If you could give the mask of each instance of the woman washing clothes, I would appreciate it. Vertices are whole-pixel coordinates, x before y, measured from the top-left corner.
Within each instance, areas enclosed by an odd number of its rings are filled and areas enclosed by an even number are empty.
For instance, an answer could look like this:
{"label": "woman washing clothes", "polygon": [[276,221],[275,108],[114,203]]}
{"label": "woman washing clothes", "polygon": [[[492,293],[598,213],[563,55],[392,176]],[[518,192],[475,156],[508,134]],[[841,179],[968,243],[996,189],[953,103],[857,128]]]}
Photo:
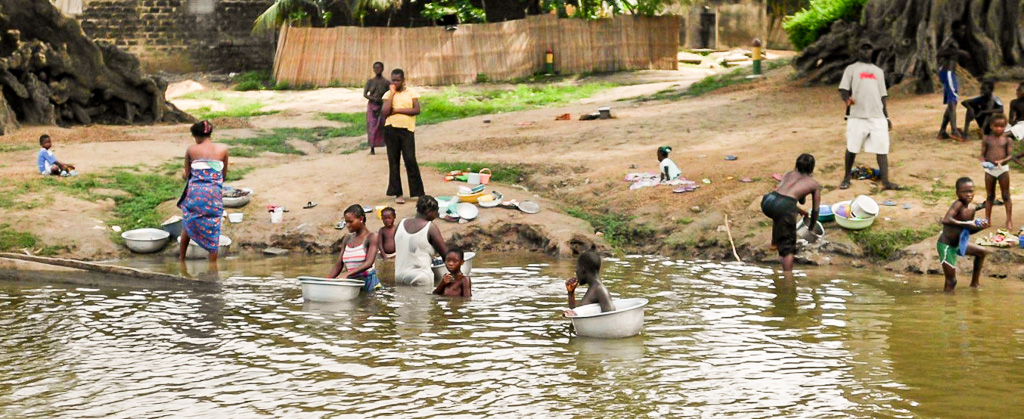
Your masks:
{"label": "woman washing clothes", "polygon": [[190,129],[196,143],[188,148],[185,155],[184,176],[187,185],[177,205],[183,212],[183,228],[181,236],[179,260],[184,260],[189,243],[193,241],[209,253],[210,266],[215,269],[218,254],[221,220],[224,211],[222,191],[222,186],[228,170],[228,150],[225,145],[212,143],[211,135],[214,127],[207,121],[202,121],[193,125]]}
{"label": "woman washing clothes", "polygon": [[366,219],[364,211],[360,205],[352,205],[345,210],[344,217],[349,233],[342,241],[342,253],[336,265],[327,278],[336,278],[341,274],[350,279],[360,279],[364,281],[363,290],[370,292],[382,287],[378,278],[375,263],[379,246],[377,234],[372,233],[365,225]]}
{"label": "woman washing clothes", "polygon": [[434,278],[432,268],[432,253],[442,255],[446,254],[447,248],[439,228],[431,222],[438,217],[439,208],[437,202],[432,196],[423,195],[416,203],[417,216],[404,219],[399,223],[395,233],[395,278],[396,284],[420,286],[432,286]]}
{"label": "woman washing clothes", "polygon": [[794,257],[797,251],[796,243],[797,239],[797,215],[808,217],[808,212],[798,207],[797,203],[804,204],[808,195],[812,196],[812,209],[806,224],[811,225],[817,220],[820,202],[820,184],[812,177],[815,166],[814,156],[804,153],[796,159],[795,170],[787,173],[773,191],[763,196],[761,203],[762,212],[772,220],[772,245],[777,248],[785,276],[791,275],[793,269]]}

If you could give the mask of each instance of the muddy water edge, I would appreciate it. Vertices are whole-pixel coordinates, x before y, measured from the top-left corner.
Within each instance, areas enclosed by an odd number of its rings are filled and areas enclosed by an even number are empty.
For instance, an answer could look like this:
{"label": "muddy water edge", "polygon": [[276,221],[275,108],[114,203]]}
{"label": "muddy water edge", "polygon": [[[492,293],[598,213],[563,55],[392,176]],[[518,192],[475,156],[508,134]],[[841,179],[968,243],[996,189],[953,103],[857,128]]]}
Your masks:
{"label": "muddy water edge", "polygon": [[[1016,416],[1024,413],[1024,286],[1015,280],[985,280],[982,290],[960,289],[954,296],[940,293],[941,278],[903,277],[884,271],[815,268],[804,272],[792,284],[779,280],[771,267],[645,257],[605,258],[603,279],[618,298],[648,297],[645,333],[637,338],[607,341],[577,338],[559,312],[565,305],[564,278],[572,273],[572,262],[532,254],[492,253],[479,256],[473,277],[474,297],[465,301],[433,297],[421,289],[389,287],[375,295],[340,304],[304,304],[295,276],[328,271],[331,257],[229,258],[222,262],[218,285],[200,290],[151,288],[131,284],[90,287],[49,284],[42,281],[0,281],[0,417],[80,416],[309,416],[332,415],[435,417],[445,416],[598,417],[614,412],[623,416],[854,417]],[[136,259],[125,264],[174,273],[176,262]],[[187,265],[191,275],[211,276],[203,262]]]}

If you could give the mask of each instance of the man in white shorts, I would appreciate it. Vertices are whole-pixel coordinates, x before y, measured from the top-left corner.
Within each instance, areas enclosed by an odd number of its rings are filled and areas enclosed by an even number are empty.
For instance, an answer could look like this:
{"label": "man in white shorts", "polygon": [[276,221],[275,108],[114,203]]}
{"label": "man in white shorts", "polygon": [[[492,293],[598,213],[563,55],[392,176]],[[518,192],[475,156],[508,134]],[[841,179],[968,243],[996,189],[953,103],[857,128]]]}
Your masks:
{"label": "man in white shorts", "polygon": [[888,119],[888,113],[886,105],[887,92],[883,70],[872,63],[873,46],[865,40],[858,47],[858,62],[848,66],[844,71],[839,88],[840,96],[847,106],[847,128],[846,132],[847,148],[845,155],[845,174],[839,189],[846,189],[850,187],[851,175],[857,153],[864,151],[876,154],[884,190],[898,190],[899,186],[889,181],[888,163],[891,123]]}

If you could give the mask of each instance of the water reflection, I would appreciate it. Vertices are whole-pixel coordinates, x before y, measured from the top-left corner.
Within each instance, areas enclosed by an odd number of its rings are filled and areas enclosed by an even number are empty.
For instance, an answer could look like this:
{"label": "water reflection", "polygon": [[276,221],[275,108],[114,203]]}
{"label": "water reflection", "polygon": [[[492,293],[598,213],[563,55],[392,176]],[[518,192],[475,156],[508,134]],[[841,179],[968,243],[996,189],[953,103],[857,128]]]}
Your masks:
{"label": "water reflection", "polygon": [[[475,416],[552,417],[661,416],[815,417],[1014,416],[1024,408],[1024,359],[1019,350],[1024,339],[1024,288],[1012,281],[989,281],[984,289],[951,296],[940,292],[935,278],[908,280],[881,275],[817,270],[791,280],[758,266],[644,257],[605,259],[603,279],[617,298],[648,297],[646,328],[641,336],[616,341],[572,337],[571,326],[559,314],[565,305],[564,278],[572,273],[572,260],[549,265],[543,256],[482,255],[474,272],[474,298],[465,300],[431,296],[429,287],[394,287],[344,303],[304,303],[296,276],[329,269],[331,258],[223,259],[220,264],[218,288],[206,291],[72,287],[0,284],[0,416],[314,416],[331,415],[425,417]],[[131,263],[170,272],[180,269],[176,261],[137,260]],[[184,267],[195,275],[210,274],[203,260]]]}

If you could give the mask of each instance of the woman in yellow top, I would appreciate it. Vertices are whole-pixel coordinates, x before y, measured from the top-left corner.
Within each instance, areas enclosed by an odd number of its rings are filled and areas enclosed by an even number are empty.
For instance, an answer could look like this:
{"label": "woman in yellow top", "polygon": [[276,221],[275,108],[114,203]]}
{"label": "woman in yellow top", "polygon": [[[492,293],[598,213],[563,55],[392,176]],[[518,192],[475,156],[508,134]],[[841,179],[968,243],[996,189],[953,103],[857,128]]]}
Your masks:
{"label": "woman in yellow top", "polygon": [[415,140],[414,136],[416,117],[420,112],[419,96],[416,91],[405,85],[405,75],[402,69],[394,69],[391,74],[391,83],[389,92],[384,94],[383,99],[382,115],[386,116],[384,131],[384,137],[389,165],[389,182],[387,192],[387,196],[396,196],[396,204],[404,204],[404,199],[399,168],[400,160],[404,158],[409,185],[410,196],[417,197],[425,195],[421,176],[415,154]]}

